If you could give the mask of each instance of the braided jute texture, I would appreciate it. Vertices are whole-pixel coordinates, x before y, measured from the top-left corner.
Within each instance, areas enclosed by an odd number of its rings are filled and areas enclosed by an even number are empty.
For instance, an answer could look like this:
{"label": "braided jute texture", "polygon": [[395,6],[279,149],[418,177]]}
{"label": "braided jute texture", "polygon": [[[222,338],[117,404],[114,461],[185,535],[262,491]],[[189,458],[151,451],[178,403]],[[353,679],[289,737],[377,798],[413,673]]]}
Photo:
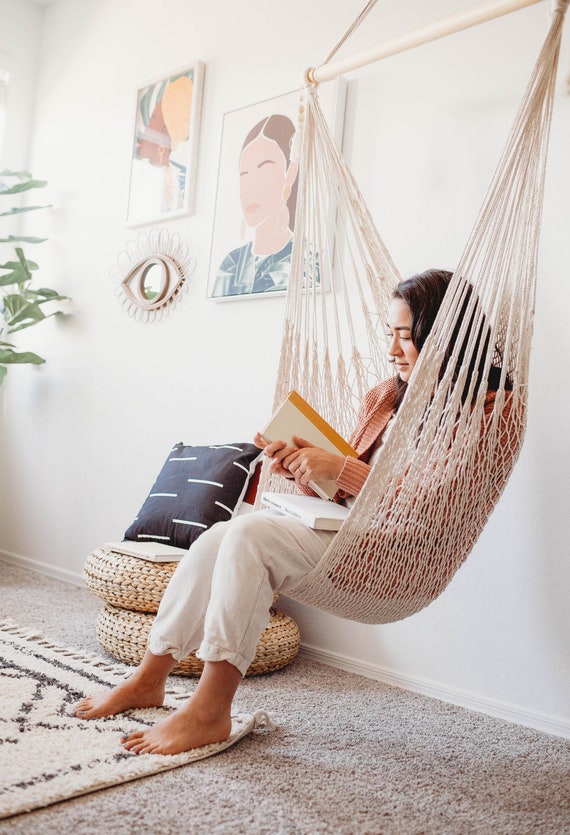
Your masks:
{"label": "braided jute texture", "polygon": [[[130,664],[140,663],[146,649],[148,637],[154,618],[153,614],[123,609],[107,604],[99,614],[96,626],[96,636],[102,647],[117,659]],[[271,672],[282,668],[292,661],[298,653],[300,644],[300,634],[297,625],[292,618],[277,610],[271,609],[269,622],[258,643],[255,657],[245,674],[249,676]],[[192,653],[174,667],[173,674],[199,676],[205,663]]]}
{"label": "braided jute texture", "polygon": [[113,552],[110,548],[103,546],[96,549],[88,556],[83,568],[83,577],[86,585],[93,594],[116,607],[141,612],[156,613],[163,594],[178,564],[177,562],[154,562]]}

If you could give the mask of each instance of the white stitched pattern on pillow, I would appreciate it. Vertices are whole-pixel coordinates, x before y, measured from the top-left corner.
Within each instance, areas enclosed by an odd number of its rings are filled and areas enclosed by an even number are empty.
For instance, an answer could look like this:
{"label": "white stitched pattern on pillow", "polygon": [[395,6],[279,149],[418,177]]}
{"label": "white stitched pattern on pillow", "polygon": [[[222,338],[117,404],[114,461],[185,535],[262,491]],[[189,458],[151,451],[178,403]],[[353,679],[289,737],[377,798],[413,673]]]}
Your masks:
{"label": "white stitched pattern on pillow", "polygon": [[174,446],[168,456],[137,516],[125,533],[125,539],[135,541],[155,541],[186,548],[205,530],[217,522],[230,519],[239,508],[261,453],[253,444],[239,442],[209,446],[189,446],[179,443]]}

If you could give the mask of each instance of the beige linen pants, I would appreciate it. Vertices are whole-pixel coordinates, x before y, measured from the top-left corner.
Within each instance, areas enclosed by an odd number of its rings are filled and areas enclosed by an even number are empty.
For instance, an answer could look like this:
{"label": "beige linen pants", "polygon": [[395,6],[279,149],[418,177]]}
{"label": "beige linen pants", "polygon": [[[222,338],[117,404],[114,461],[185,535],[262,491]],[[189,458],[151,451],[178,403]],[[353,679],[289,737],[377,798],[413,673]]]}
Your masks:
{"label": "beige linen pants", "polygon": [[149,637],[148,647],[154,655],[172,654],[178,662],[194,650],[203,661],[229,661],[244,675],[255,656],[258,641],[269,620],[269,612],[275,591],[285,593],[299,584],[317,563],[334,537],[334,532],[313,530],[294,519],[265,509],[216,524],[197,539],[179,564],[164,594]]}

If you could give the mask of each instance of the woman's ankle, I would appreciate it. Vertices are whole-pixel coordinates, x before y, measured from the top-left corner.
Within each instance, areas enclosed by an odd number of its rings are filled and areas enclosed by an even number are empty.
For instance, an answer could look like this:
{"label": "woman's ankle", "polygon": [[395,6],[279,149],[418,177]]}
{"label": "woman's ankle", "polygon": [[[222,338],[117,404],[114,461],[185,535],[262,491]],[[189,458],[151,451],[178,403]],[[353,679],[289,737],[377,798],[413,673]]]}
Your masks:
{"label": "woman's ankle", "polygon": [[154,655],[147,650],[140,664],[134,672],[131,678],[142,684],[152,687],[164,686],[169,675],[176,665],[177,661],[173,656],[169,654],[160,656]]}

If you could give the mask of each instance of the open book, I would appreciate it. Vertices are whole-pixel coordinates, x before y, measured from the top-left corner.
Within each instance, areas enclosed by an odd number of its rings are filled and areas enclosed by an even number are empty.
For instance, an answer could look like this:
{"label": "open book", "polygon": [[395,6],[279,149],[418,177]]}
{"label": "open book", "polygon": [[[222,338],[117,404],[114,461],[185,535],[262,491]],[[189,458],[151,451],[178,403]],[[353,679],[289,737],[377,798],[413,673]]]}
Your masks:
{"label": "open book", "polygon": [[262,492],[262,504],[283,514],[291,516],[297,519],[307,526],[316,529],[338,531],[349,512],[349,508],[331,501],[327,501],[315,496],[270,492]]}
{"label": "open book", "polygon": [[[344,456],[358,457],[354,449],[293,389],[275,412],[270,420],[261,433],[262,437],[268,442],[282,440],[294,447],[293,436],[297,435],[314,445],[330,452]],[[310,487],[323,499],[333,499],[337,489],[334,481],[309,482]]]}
{"label": "open book", "polygon": [[120,542],[109,542],[105,543],[105,547],[118,554],[135,557],[154,562],[179,562],[186,552],[185,549],[153,541],[136,542],[136,541],[125,540]]}

